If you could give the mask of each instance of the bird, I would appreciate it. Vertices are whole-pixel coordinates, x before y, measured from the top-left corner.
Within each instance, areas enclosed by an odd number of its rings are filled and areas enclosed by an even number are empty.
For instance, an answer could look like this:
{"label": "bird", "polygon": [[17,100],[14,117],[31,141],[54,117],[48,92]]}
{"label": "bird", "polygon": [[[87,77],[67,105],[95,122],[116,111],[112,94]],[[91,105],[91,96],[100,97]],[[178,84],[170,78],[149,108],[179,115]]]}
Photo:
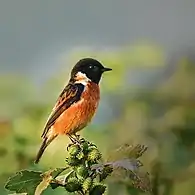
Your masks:
{"label": "bird", "polygon": [[57,136],[62,135],[67,135],[73,143],[77,140],[79,135],[75,133],[77,133],[88,125],[92,119],[97,110],[99,104],[100,96],[100,92],[99,83],[104,72],[110,71],[113,69],[104,67],[101,62],[95,59],[91,58],[83,58],[78,61],[72,69],[71,72],[69,81],[60,94],[46,122],[43,132],[41,136],[42,140],[42,143],[35,159],[34,163],[38,164],[45,150],[48,146]]}

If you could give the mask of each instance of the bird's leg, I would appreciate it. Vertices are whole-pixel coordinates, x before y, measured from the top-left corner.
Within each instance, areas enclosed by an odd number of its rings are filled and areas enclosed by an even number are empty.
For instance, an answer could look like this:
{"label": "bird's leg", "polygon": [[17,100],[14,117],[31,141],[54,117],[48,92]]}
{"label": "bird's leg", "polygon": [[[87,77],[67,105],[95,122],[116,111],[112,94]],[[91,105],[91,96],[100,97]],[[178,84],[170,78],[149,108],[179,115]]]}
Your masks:
{"label": "bird's leg", "polygon": [[71,146],[75,144],[77,144],[77,143],[74,137],[71,136],[73,135],[68,134],[67,135],[71,141],[73,143],[70,143],[67,147],[67,152]]}
{"label": "bird's leg", "polygon": [[71,136],[73,135],[67,134],[67,136],[68,136],[72,143],[70,143],[67,147],[67,152],[71,146],[77,143],[78,142],[76,142],[74,137]]}
{"label": "bird's leg", "polygon": [[75,133],[74,135],[76,140],[80,141],[78,140],[80,140],[80,135]]}
{"label": "bird's leg", "polygon": [[70,140],[74,143],[75,143],[75,138],[73,137],[71,136],[73,135],[67,134]]}
{"label": "bird's leg", "polygon": [[73,135],[68,134],[69,139],[71,140],[73,144],[80,144],[78,135],[74,134],[72,134],[76,137],[71,136]]}
{"label": "bird's leg", "polygon": [[80,145],[82,143],[86,141],[85,140],[84,138],[80,138],[80,135],[75,133],[76,134],[72,134],[76,137],[75,138]]}

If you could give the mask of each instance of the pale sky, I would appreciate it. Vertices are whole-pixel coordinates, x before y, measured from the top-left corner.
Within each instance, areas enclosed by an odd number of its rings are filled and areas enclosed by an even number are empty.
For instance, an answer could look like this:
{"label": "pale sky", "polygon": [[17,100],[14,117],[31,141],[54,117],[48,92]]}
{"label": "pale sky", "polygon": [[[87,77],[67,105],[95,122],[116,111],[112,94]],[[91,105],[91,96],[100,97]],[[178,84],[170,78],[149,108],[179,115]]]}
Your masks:
{"label": "pale sky", "polygon": [[43,74],[50,75],[59,65],[59,56],[64,55],[73,48],[79,46],[105,47],[120,46],[133,43],[140,40],[150,40],[160,44],[168,52],[194,46],[195,42],[195,1],[191,0],[100,0],[96,1],[88,0],[70,0],[12,0],[0,0],[0,69],[1,73],[7,72],[24,73],[35,78],[40,78]]}

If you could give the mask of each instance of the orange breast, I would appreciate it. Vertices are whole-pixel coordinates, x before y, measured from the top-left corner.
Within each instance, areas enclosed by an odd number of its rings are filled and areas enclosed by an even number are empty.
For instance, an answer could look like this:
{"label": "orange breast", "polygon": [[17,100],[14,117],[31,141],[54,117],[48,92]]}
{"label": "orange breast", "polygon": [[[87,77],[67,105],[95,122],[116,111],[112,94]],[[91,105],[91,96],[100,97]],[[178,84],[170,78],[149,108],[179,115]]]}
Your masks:
{"label": "orange breast", "polygon": [[97,84],[93,83],[89,83],[86,87],[81,97],[81,100],[71,106],[63,113],[62,113],[53,126],[53,128],[56,134],[73,134],[85,127],[91,120],[97,108],[99,102],[100,96],[99,87]]}

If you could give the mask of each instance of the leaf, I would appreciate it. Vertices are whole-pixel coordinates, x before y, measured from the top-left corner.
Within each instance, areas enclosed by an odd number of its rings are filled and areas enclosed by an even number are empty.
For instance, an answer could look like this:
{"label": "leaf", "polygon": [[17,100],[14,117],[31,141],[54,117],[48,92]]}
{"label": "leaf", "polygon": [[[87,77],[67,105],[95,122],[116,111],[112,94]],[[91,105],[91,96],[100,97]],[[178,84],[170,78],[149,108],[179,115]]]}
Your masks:
{"label": "leaf", "polygon": [[[62,172],[69,168],[70,167],[65,167],[63,168],[58,168],[51,170],[48,171],[43,174],[42,175],[42,181],[37,187],[35,193],[35,195],[40,195],[50,184],[53,185],[55,184],[53,182],[55,178],[59,176]],[[58,188],[58,186],[60,185],[56,184]]]}
{"label": "leaf", "polygon": [[19,172],[18,172],[14,175],[8,179],[8,181],[4,187],[10,191],[12,191],[18,193],[27,193],[29,195],[34,195],[36,188],[41,182],[42,180],[42,175],[41,177],[42,172],[31,171],[27,170],[23,170]]}
{"label": "leaf", "polygon": [[133,187],[137,188],[145,192],[148,191],[152,191],[151,182],[150,183],[149,173],[137,172],[139,173],[134,174],[134,176],[132,175],[133,177],[130,176],[130,177],[132,180]]}
{"label": "leaf", "polygon": [[139,160],[135,159],[124,159],[116,161],[106,163],[106,165],[110,165],[115,169],[120,168],[134,172],[137,171],[140,166],[142,166],[141,162]]}
{"label": "leaf", "polygon": [[[106,177],[114,171],[124,169],[122,170],[129,171],[132,173],[136,172],[138,171],[140,166],[142,166],[142,164],[139,160],[135,159],[122,159],[117,161],[109,162],[102,164],[96,164],[91,166],[91,170],[95,170],[100,176],[100,181],[104,180]],[[107,172],[106,170],[107,168]]]}
{"label": "leaf", "polygon": [[147,149],[147,146],[138,144],[139,145],[132,146],[134,145],[125,144],[123,145],[117,149],[111,152],[111,154],[109,156],[109,161],[110,161],[127,158],[131,159],[134,158],[136,159],[140,157],[144,154]]}
{"label": "leaf", "polygon": [[69,179],[74,178],[76,177],[76,173],[73,171],[70,172],[65,175],[62,175],[58,177],[57,178],[52,180],[50,184],[51,188],[54,189],[55,189],[61,186],[65,186],[65,185],[68,181]]}
{"label": "leaf", "polygon": [[131,158],[134,158],[132,157],[136,158],[136,159],[140,157],[145,153],[148,148],[147,146],[138,144],[137,146],[136,144],[136,146],[131,149],[133,150],[129,150],[128,156]]}
{"label": "leaf", "polygon": [[106,186],[102,184],[97,184],[99,185],[95,185],[89,193],[89,195],[100,195],[104,194],[105,190],[106,190]]}
{"label": "leaf", "polygon": [[73,171],[71,171],[71,172],[67,174],[65,181],[65,183],[67,183],[69,179],[74,178],[76,177],[76,173]]}
{"label": "leaf", "polygon": [[103,169],[101,174],[99,175],[100,177],[100,182],[101,182],[105,179],[110,175],[111,175],[111,174],[113,171],[113,167],[112,167],[109,165],[105,165]]}
{"label": "leaf", "polygon": [[55,179],[57,177],[63,172],[69,168],[70,167],[64,167],[62,168],[57,168],[52,171],[52,177]]}
{"label": "leaf", "polygon": [[[111,163],[114,169],[123,169],[125,170],[128,177],[132,182],[133,187],[145,192],[146,191],[151,191],[151,185],[149,175],[149,173],[140,172],[139,167],[142,166],[141,162],[139,160],[135,159],[124,159],[122,160],[116,161]],[[123,179],[125,179],[124,175],[123,174]]]}
{"label": "leaf", "polygon": [[97,173],[102,173],[104,169],[106,166],[110,166],[110,168],[116,169],[120,168],[130,171],[134,172],[137,171],[140,166],[142,166],[142,164],[139,160],[135,159],[124,159],[120,160],[111,162],[108,162],[104,164],[98,164],[92,165],[91,169],[94,170],[96,170]]}

